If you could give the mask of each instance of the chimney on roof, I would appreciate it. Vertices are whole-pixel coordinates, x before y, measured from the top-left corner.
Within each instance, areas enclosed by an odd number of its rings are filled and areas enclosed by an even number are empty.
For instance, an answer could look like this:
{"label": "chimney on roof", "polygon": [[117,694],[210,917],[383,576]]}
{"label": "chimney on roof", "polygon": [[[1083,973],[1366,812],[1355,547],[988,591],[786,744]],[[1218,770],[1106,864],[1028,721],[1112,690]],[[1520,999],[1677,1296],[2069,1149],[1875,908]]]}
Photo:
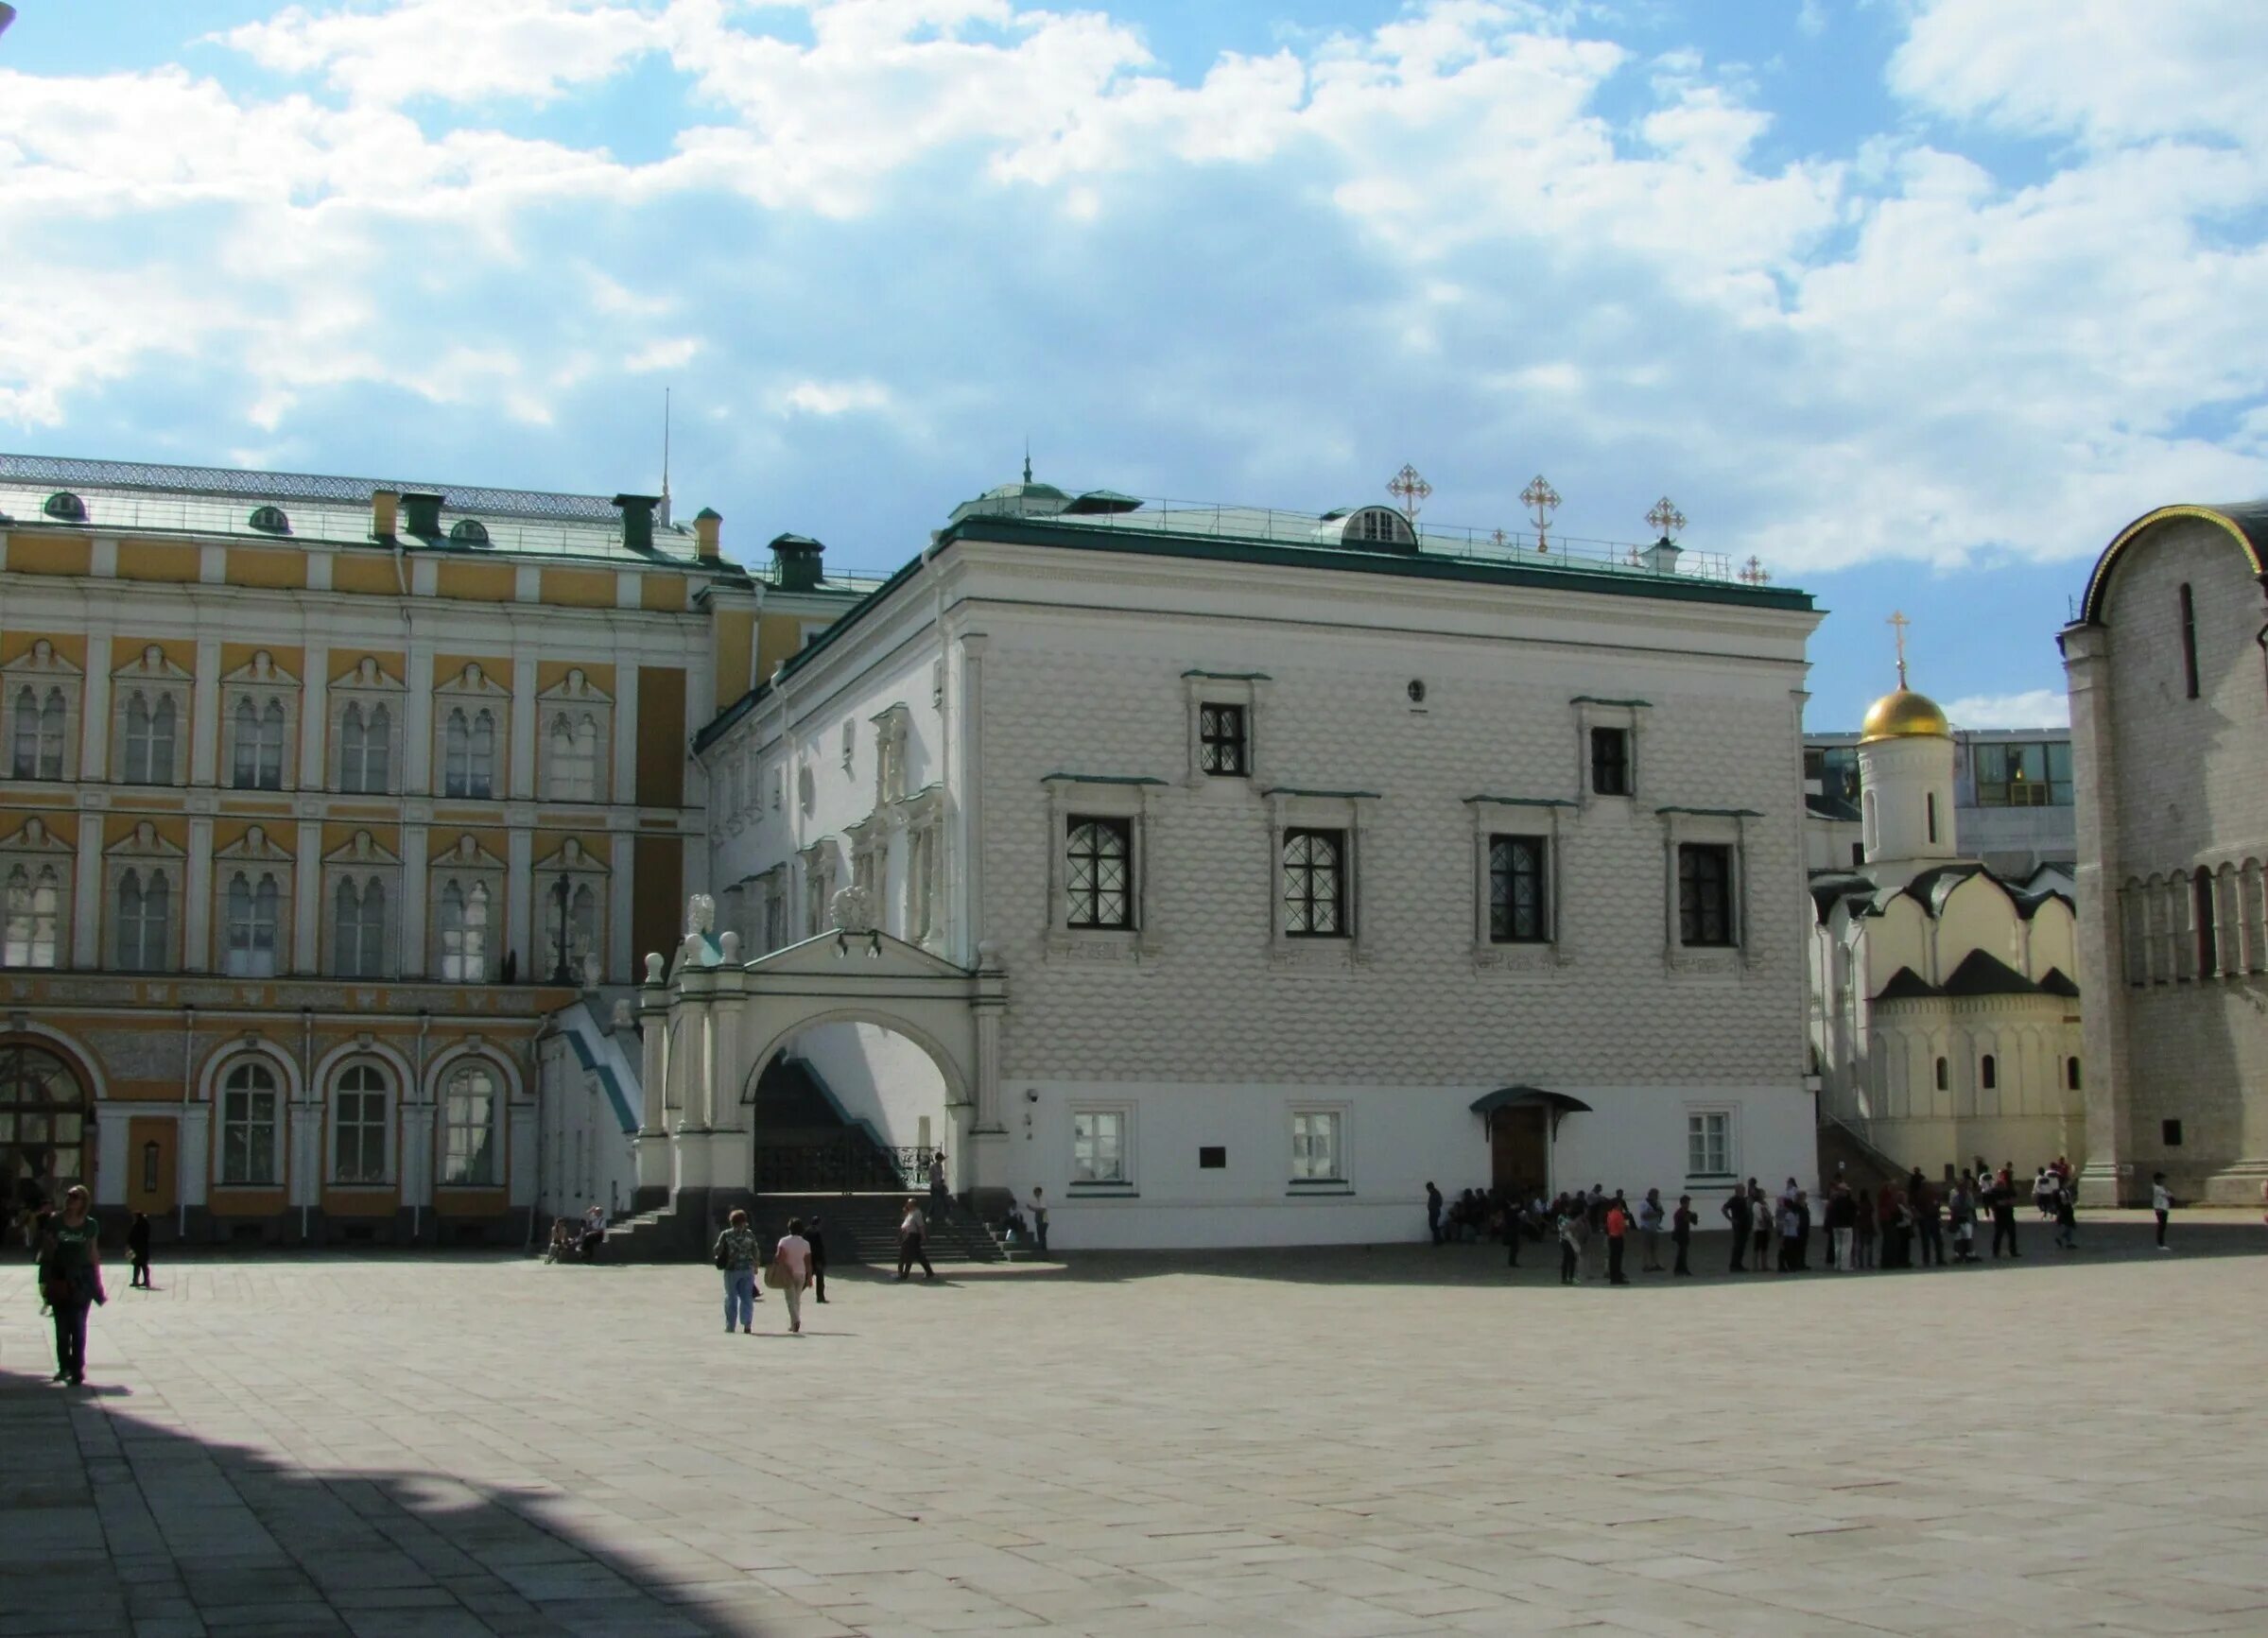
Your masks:
{"label": "chimney on roof", "polygon": [[654,514],[660,500],[658,496],[617,494],[611,503],[622,512],[624,545],[632,550],[650,553],[654,548]]}
{"label": "chimney on roof", "polygon": [[1666,534],[1650,546],[1641,549],[1638,554],[1639,561],[1647,571],[1659,575],[1674,575],[1682,548]]}
{"label": "chimney on roof", "polygon": [[396,532],[397,509],[399,497],[396,491],[385,489],[374,489],[372,493],[372,535],[373,539],[383,541],[392,540]]}
{"label": "chimney on roof", "polygon": [[444,496],[434,491],[404,491],[400,496],[405,532],[423,539],[438,538],[441,534],[440,514]]}
{"label": "chimney on roof", "polygon": [[693,521],[698,556],[706,560],[715,560],[720,557],[720,536],[721,515],[712,509],[703,508]]}
{"label": "chimney on roof", "polygon": [[791,533],[783,533],[770,543],[773,559],[773,582],[781,591],[808,591],[818,587],[822,578],[822,559],[824,549],[822,542]]}

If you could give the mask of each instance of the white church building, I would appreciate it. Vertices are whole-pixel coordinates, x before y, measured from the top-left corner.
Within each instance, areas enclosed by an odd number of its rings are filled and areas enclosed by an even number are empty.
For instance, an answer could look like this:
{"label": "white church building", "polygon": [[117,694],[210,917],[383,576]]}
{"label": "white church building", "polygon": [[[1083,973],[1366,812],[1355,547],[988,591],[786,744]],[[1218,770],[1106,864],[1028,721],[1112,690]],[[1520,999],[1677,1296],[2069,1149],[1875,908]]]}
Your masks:
{"label": "white church building", "polygon": [[1817,1151],[1807,1060],[1801,713],[1812,602],[1799,591],[1746,581],[1671,543],[1578,552],[1553,538],[1442,535],[1380,506],[1309,514],[1149,504],[1109,491],[1069,494],[1027,477],[961,506],[903,568],[695,735],[708,807],[707,890],[679,948],[650,956],[632,1033],[552,1044],[589,1112],[636,1105],[628,1158],[637,1199],[702,1225],[753,1190],[891,1184],[942,1145],[954,1189],[988,1212],[1044,1188],[1058,1247],[1345,1244],[1423,1237],[1425,1187],[1591,1185],[1693,1194],[1705,1220],[1736,1179],[1811,1175]]}

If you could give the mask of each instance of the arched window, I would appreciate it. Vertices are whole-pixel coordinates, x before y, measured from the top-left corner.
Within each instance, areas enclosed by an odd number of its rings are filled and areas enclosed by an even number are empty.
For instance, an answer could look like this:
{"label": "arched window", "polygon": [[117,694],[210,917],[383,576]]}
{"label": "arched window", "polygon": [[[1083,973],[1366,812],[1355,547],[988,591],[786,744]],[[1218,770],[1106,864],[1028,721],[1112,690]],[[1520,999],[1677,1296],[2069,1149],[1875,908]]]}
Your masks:
{"label": "arched window", "polygon": [[456,1186],[493,1186],[498,1182],[497,1142],[498,1106],[495,1077],[484,1062],[465,1062],[453,1071],[448,1080],[443,1108],[441,1183]]}
{"label": "arched window", "polygon": [[173,783],[177,711],[171,695],[160,695],[154,704],[144,691],[136,690],[129,697],[126,713],[126,738],[123,781],[128,784],[166,785]]}
{"label": "arched window", "polygon": [[470,769],[467,795],[477,798],[492,797],[494,782],[495,734],[495,718],[488,709],[482,709],[474,716],[471,729]]}
{"label": "arched window", "polygon": [[443,884],[440,901],[441,976],[444,981],[483,982],[488,974],[489,888],[479,881],[467,885],[453,878]]}
{"label": "arched window", "polygon": [[21,687],[15,702],[14,730],[10,765],[14,778],[55,780],[62,778],[66,699],[61,688],[51,687],[43,701],[30,684]]}
{"label": "arched window", "polygon": [[1986,1054],[1982,1057],[1980,1067],[1980,1085],[1982,1090],[1997,1090],[1997,1060],[1993,1054]]}
{"label": "arched window", "polygon": [[146,877],[136,869],[128,869],[119,879],[116,910],[118,966],[125,971],[158,972],[166,970],[170,949],[170,884],[164,871],[152,869]]}
{"label": "arched window", "polygon": [[272,790],[281,789],[286,744],[286,715],[281,699],[270,698],[262,712],[259,722],[257,788]]}
{"label": "arched window", "polygon": [[249,698],[239,698],[234,716],[234,743],[232,782],[235,788],[255,788],[257,785],[260,742],[259,716],[255,703]]}
{"label": "arched window", "polygon": [[340,789],[349,793],[381,794],[390,789],[390,713],[385,703],[372,704],[367,713],[359,700],[348,703],[341,717]]}
{"label": "arched window", "polygon": [[597,795],[598,730],[595,716],[586,713],[579,720],[563,712],[552,717],[547,737],[550,772],[550,797],[563,801],[593,801]]}
{"label": "arched window", "polygon": [[1067,925],[1074,927],[1121,928],[1133,926],[1132,830],[1130,820],[1120,818],[1074,818],[1069,822],[1066,849]]}
{"label": "arched window", "polygon": [[2082,1078],[2081,1059],[2075,1055],[2066,1059],[2066,1073],[2068,1089],[2074,1092],[2082,1090]]}
{"label": "arched window", "polygon": [[444,721],[444,795],[459,797],[468,794],[470,779],[470,728],[468,716],[461,708],[452,708]]}
{"label": "arched window", "polygon": [[2196,641],[2194,604],[2191,584],[2184,582],[2179,586],[2178,595],[2186,697],[2193,699],[2200,698],[2200,680]]}
{"label": "arched window", "polygon": [[277,878],[271,873],[262,873],[255,882],[244,871],[234,872],[228,883],[225,904],[225,972],[232,976],[271,976],[276,974],[281,896]]}
{"label": "arched window", "polygon": [[0,1155],[9,1164],[6,1181],[12,1195],[20,1177],[34,1176],[52,1193],[87,1180],[89,1153],[95,1136],[87,1117],[91,1106],[76,1077],[61,1058],[33,1044],[0,1044],[0,1129],[11,1133],[11,1141],[0,1142]]}
{"label": "arched window", "polygon": [[2204,979],[2214,976],[2218,974],[2217,899],[2213,871],[2200,867],[2193,874],[2191,888],[2197,958],[2197,976]]}
{"label": "arched window", "polygon": [[379,1184],[387,1181],[390,1123],[388,1105],[389,1081],[384,1072],[372,1063],[355,1063],[343,1070],[335,1081],[332,1098],[333,1114],[332,1181],[340,1184]]}
{"label": "arched window", "polygon": [[1877,796],[1872,790],[1861,790],[1862,849],[1869,853],[1878,851],[1879,846],[1878,836]]}
{"label": "arched window", "polygon": [[1934,1088],[1940,1092],[1949,1089],[1949,1065],[1947,1058],[1940,1056],[1934,1060]]}
{"label": "arched window", "polygon": [[[573,981],[580,983],[584,975],[586,960],[596,948],[597,929],[597,897],[592,886],[587,882],[570,885],[565,960]],[[561,935],[562,894],[560,882],[554,882],[545,896],[545,940],[539,957],[542,970],[548,973],[560,962],[562,950]]]}
{"label": "arched window", "polygon": [[229,1070],[222,1083],[220,1120],[220,1183],[230,1185],[272,1186],[280,1182],[278,1129],[281,1101],[275,1073],[264,1060],[247,1058]]}
{"label": "arched window", "polygon": [[335,894],[334,916],[334,967],[339,976],[372,977],[384,976],[386,898],[383,881],[373,876],[359,884],[350,877],[340,878]]}
{"label": "arched window", "polygon": [[1926,822],[1928,843],[1934,845],[1938,840],[1938,814],[1935,792],[1926,793]]}
{"label": "arched window", "polygon": [[55,867],[17,865],[8,871],[5,898],[5,933],[0,939],[0,966],[53,969],[58,963],[61,893],[61,875]]}

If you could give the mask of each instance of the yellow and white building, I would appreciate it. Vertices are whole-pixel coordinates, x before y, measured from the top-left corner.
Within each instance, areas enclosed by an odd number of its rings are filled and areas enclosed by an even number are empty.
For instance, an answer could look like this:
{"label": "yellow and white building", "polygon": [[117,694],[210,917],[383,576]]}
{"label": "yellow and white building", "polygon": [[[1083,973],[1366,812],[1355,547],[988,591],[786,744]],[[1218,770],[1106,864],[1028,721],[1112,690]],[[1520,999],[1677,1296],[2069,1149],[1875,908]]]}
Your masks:
{"label": "yellow and white building", "polygon": [[767,579],[725,558],[715,513],[673,525],[666,497],[571,495],[0,455],[0,1171],[15,1205],[83,1180],[111,1211],[139,1210],[188,1239],[518,1241],[540,1191],[535,1044],[547,1018],[583,995],[635,982],[634,952],[673,947],[685,897],[706,887],[701,776],[689,737],[868,589],[822,578],[815,543],[783,541]]}

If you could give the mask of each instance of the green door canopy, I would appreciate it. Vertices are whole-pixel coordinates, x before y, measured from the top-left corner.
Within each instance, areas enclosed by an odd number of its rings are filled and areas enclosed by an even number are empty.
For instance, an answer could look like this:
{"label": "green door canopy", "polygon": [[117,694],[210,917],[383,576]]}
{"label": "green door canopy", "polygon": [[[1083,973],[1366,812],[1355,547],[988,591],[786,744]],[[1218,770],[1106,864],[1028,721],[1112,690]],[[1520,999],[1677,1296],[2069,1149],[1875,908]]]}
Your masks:
{"label": "green door canopy", "polygon": [[1591,1112],[1591,1106],[1569,1095],[1523,1085],[1515,1085],[1493,1091],[1475,1100],[1470,1107],[1473,1112],[1487,1117],[1503,1109],[1520,1107],[1540,1107],[1550,1111],[1555,1118],[1568,1112]]}

